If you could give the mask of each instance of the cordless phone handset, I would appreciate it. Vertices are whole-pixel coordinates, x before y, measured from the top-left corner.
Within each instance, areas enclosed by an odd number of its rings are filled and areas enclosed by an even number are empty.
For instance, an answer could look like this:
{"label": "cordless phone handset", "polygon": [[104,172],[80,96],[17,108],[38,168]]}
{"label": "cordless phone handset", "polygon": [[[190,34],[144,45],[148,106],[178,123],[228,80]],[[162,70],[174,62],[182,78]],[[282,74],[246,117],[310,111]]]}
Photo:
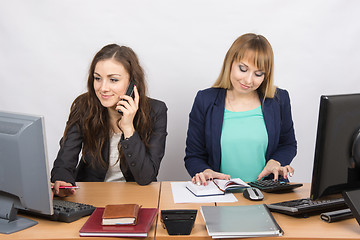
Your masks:
{"label": "cordless phone handset", "polygon": [[[130,80],[129,83],[128,87],[126,91],[125,95],[130,96],[133,98],[134,98],[134,85],[135,85],[133,80]],[[122,111],[120,110],[117,111],[121,114],[122,114]],[[126,101],[125,99],[122,100]]]}

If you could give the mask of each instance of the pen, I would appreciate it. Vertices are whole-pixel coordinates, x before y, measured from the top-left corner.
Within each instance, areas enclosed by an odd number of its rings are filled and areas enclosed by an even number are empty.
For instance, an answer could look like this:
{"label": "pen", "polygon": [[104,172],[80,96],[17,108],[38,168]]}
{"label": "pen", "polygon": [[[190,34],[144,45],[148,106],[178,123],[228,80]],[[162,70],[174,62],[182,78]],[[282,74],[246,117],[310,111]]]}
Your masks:
{"label": "pen", "polygon": [[[59,189],[77,189],[80,187],[76,186],[59,186]],[[54,186],[51,186],[51,188],[54,188]]]}

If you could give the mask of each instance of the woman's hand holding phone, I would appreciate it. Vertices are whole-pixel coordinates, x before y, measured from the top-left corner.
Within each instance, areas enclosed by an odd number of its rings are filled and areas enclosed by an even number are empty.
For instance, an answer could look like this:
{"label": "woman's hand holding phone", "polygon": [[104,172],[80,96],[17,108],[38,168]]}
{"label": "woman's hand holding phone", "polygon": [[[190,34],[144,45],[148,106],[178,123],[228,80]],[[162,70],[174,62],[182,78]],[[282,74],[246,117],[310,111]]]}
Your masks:
{"label": "woman's hand holding phone", "polygon": [[119,122],[119,127],[123,133],[124,134],[124,138],[127,138],[132,136],[135,130],[133,125],[133,121],[139,106],[139,94],[137,89],[135,85],[134,88],[134,99],[130,96],[126,95],[120,96],[120,100],[117,104],[116,110],[121,110],[122,114],[122,118]]}

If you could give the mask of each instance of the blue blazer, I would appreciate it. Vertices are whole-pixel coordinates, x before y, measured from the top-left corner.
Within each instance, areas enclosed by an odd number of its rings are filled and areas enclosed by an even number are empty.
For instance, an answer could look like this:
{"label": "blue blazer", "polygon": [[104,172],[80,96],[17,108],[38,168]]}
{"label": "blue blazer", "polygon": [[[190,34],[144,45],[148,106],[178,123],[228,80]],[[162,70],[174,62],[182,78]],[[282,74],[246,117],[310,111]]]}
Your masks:
{"label": "blue blazer", "polygon": [[[198,92],[191,111],[189,115],[189,122],[186,143],[186,147],[185,166],[189,174],[192,176],[209,168],[218,172],[220,171],[221,155],[221,146],[220,141],[223,122],[225,103],[226,89],[220,88],[209,88]],[[266,161],[273,159],[280,162],[282,166],[289,165],[297,152],[297,142],[295,138],[294,130],[291,112],[289,93],[285,90],[277,88],[275,96],[273,99],[268,98],[262,103],[263,96],[259,94],[261,100],[263,115],[268,135],[268,145],[265,157]]]}

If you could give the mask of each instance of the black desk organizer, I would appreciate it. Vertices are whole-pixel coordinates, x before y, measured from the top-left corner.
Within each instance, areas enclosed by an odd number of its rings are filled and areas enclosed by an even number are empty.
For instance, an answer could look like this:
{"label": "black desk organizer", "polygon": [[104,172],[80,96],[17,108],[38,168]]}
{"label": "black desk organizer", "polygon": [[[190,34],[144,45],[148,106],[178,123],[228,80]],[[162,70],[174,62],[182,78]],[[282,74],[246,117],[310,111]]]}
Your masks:
{"label": "black desk organizer", "polygon": [[187,209],[183,210],[161,210],[161,222],[163,223],[163,227],[166,228],[169,235],[189,235],[194,225],[197,213],[197,210],[190,209]]}

